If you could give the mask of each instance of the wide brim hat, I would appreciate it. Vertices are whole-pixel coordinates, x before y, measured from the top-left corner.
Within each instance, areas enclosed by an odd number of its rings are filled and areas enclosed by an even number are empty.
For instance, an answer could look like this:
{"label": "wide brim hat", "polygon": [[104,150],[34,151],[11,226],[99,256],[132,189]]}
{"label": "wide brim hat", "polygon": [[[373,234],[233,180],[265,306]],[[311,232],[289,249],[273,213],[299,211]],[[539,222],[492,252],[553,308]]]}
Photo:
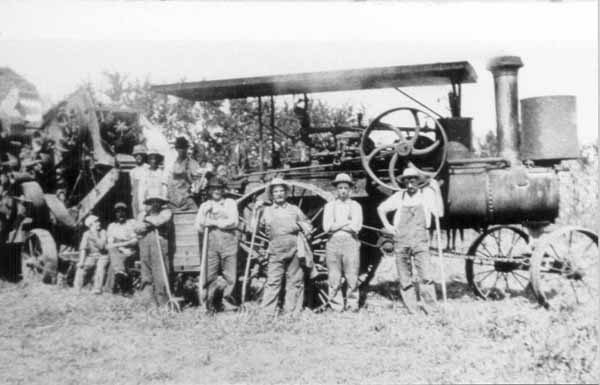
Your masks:
{"label": "wide brim hat", "polygon": [[188,140],[184,137],[177,137],[174,144],[174,148],[177,149],[188,149],[190,146],[190,144]]}
{"label": "wide brim hat", "polygon": [[333,182],[331,183],[335,186],[336,186],[341,183],[346,183],[350,185],[350,186],[354,186],[354,181],[353,181],[351,176],[345,173],[340,173],[338,174],[337,174]]}
{"label": "wide brim hat", "polygon": [[148,190],[148,191],[144,200],[143,203],[147,205],[151,203],[153,201],[160,201],[164,204],[168,203],[169,202],[162,191],[161,192],[159,188],[155,190]]}
{"label": "wide brim hat", "polygon": [[132,154],[134,156],[138,155],[142,155],[146,156],[148,154],[148,150],[146,147],[146,146],[139,144],[141,145],[136,145],[133,147]]}
{"label": "wide brim hat", "polygon": [[164,159],[164,155],[161,153],[160,153],[158,149],[150,149],[146,154],[147,157],[156,156],[162,161]]}
{"label": "wide brim hat", "polygon": [[419,183],[427,181],[429,177],[418,170],[418,169],[410,167],[404,170],[401,176],[397,177],[397,181],[401,183],[405,183],[406,179],[413,178],[417,178],[417,179]]}
{"label": "wide brim hat", "polygon": [[289,184],[283,179],[278,177],[274,177],[269,183],[269,190],[271,190],[275,187],[278,186],[282,186],[287,190],[291,189],[290,188]]}

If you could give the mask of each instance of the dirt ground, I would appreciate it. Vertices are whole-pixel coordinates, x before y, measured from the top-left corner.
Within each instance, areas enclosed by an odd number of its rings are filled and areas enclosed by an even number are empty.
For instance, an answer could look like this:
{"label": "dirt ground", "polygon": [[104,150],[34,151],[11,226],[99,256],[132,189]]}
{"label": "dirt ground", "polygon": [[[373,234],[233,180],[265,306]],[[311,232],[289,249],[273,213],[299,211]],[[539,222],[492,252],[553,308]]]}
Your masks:
{"label": "dirt ground", "polygon": [[344,383],[354,384],[519,382],[524,383],[596,383],[600,380],[598,358],[598,307],[592,306],[545,310],[525,296],[486,302],[476,299],[467,291],[457,262],[455,268],[449,267],[449,300],[446,310],[433,315],[409,315],[400,307],[382,298],[369,296],[367,308],[358,313],[328,313],[317,314],[307,311],[295,317],[269,318],[255,309],[242,313],[222,313],[216,316],[205,315],[197,308],[190,308],[179,314],[143,307],[138,300],[109,295],[95,296],[87,291],[77,295],[73,289],[34,283],[0,284],[0,379],[6,384],[171,384],[258,383],[262,384],[291,383]]}

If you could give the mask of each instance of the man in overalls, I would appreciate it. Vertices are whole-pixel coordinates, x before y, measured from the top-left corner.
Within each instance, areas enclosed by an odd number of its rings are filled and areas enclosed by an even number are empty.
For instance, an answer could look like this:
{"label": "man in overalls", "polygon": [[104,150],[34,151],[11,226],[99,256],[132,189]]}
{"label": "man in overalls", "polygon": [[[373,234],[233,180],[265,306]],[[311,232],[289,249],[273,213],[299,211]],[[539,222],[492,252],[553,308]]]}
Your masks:
{"label": "man in overalls", "polygon": [[[326,204],[324,208],[323,219],[323,230],[331,235],[326,246],[326,260],[328,271],[329,297],[329,304],[334,310],[343,311],[347,305],[350,310],[357,311],[359,306],[359,296],[357,290],[360,262],[358,233],[362,226],[363,217],[362,208],[359,203],[349,197],[351,188],[354,184],[349,174],[341,173],[336,176],[333,184],[338,192],[335,200]],[[345,294],[343,291],[343,278],[347,282],[347,289]]]}
{"label": "man in overalls", "polygon": [[[435,210],[435,202],[430,194],[424,193],[422,187],[426,184],[427,180],[416,168],[406,168],[399,180],[406,188],[395,193],[379,205],[377,211],[386,231],[394,235],[394,248],[401,296],[405,306],[412,313],[417,310],[417,305],[427,312],[428,305],[436,302],[434,283],[431,278],[429,268],[429,244],[427,228],[431,225],[431,217]],[[393,225],[388,221],[387,214],[395,210]],[[414,271],[411,278],[411,256],[413,260]]]}
{"label": "man in overalls", "polygon": [[192,196],[200,191],[193,191],[197,181],[203,176],[199,164],[188,155],[189,142],[183,137],[177,137],[175,143],[175,148],[178,154],[173,164],[165,172],[168,198],[172,209],[180,211],[197,210],[197,205]]}
{"label": "man in overalls", "polygon": [[143,293],[147,300],[153,301],[160,306],[166,304],[168,300],[166,286],[170,283],[165,281],[162,269],[166,269],[166,276],[169,277],[169,270],[170,262],[168,256],[168,243],[172,233],[172,214],[171,210],[165,207],[168,202],[165,198],[160,188],[152,190],[148,190],[146,199],[143,203],[148,206],[147,210],[141,213],[138,219],[139,224],[136,230],[136,232],[140,238],[139,243],[139,248],[141,267],[141,277]]}
{"label": "man in overalls", "polygon": [[[285,296],[283,306],[283,312],[297,313],[302,309],[304,298],[304,271],[298,256],[298,233],[304,228],[310,232],[312,228],[311,224],[299,207],[287,202],[287,195],[289,187],[282,178],[274,178],[269,185],[269,194],[273,204],[265,207],[258,226],[264,226],[268,238],[270,242],[268,252],[269,257],[267,279],[261,306],[269,312],[277,313],[279,306],[279,299],[285,278]],[[258,201],[257,206],[262,206],[263,202]]]}
{"label": "man in overalls", "polygon": [[221,305],[215,303],[217,293],[222,291],[225,310],[233,310],[237,307],[232,296],[235,287],[237,276],[237,264],[238,242],[237,228],[239,219],[237,204],[233,199],[224,197],[226,186],[223,180],[213,176],[208,185],[210,199],[201,204],[195,222],[195,228],[201,233],[208,230],[207,267],[205,285],[207,289],[207,310],[214,311]]}

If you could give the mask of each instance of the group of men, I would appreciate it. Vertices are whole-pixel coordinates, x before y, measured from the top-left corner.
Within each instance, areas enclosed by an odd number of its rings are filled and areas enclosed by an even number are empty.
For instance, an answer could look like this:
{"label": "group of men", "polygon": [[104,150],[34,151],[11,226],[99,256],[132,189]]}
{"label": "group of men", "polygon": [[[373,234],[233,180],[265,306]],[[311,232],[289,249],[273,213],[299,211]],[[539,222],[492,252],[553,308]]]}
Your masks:
{"label": "group of men", "polygon": [[[143,165],[137,151],[138,167],[131,172],[132,188],[132,210],[137,213],[136,219],[127,219],[127,204],[120,202],[114,206],[116,220],[103,232],[97,217],[91,215],[84,221],[88,229],[81,240],[79,268],[75,280],[75,287],[81,288],[86,267],[96,266],[94,292],[100,293],[106,267],[111,265],[115,287],[122,288],[127,278],[126,261],[140,253],[142,292],[159,305],[169,301],[169,243],[173,235],[172,210],[198,210],[194,226],[207,243],[204,276],[198,289],[200,301],[210,311],[235,309],[239,304],[233,296],[238,281],[239,217],[236,201],[227,196],[226,182],[215,175],[204,182],[209,198],[198,207],[192,196],[197,176],[206,171],[187,156],[187,141],[178,139],[175,144],[179,156],[165,178],[158,168],[161,154],[147,151],[148,166]],[[252,233],[262,229],[269,241],[267,276],[261,306],[268,311],[298,312],[303,307],[305,274],[310,274],[313,261],[309,246],[313,226],[299,207],[288,201],[289,185],[282,178],[274,178],[268,185],[266,199],[258,200],[250,226]],[[408,168],[400,178],[405,188],[391,196],[377,207],[383,227],[382,231],[393,237],[400,292],[403,301],[409,310],[414,310],[416,303],[435,303],[435,292],[428,266],[428,232],[432,215],[439,215],[435,206],[435,197],[426,191],[427,179],[416,170]],[[325,300],[332,309],[359,311],[359,294],[360,242],[357,236],[363,225],[362,206],[350,196],[355,183],[348,174],[341,173],[332,181],[336,191],[336,198],[324,206],[322,228],[327,233],[326,256],[329,290]],[[386,215],[391,212],[396,212],[391,224]]]}

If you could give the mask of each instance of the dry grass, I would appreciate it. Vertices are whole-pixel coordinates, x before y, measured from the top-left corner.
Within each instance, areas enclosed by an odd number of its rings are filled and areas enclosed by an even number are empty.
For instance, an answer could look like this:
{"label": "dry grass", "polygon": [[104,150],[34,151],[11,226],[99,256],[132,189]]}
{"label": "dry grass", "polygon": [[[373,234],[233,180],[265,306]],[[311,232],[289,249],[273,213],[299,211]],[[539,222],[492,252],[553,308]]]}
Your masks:
{"label": "dry grass", "polygon": [[202,383],[427,383],[522,382],[598,383],[598,308],[584,307],[545,311],[527,298],[517,297],[498,302],[482,302],[471,297],[461,281],[461,263],[449,267],[451,279],[451,296],[446,313],[409,316],[400,308],[381,306],[383,299],[370,298],[371,307],[358,314],[314,314],[306,312],[296,317],[269,318],[255,309],[244,313],[229,313],[211,317],[194,308],[175,314],[144,308],[137,300],[106,295],[94,296],[87,292],[77,295],[74,290],[39,284],[0,284],[0,301],[3,311],[0,317],[0,378],[7,384]]}

